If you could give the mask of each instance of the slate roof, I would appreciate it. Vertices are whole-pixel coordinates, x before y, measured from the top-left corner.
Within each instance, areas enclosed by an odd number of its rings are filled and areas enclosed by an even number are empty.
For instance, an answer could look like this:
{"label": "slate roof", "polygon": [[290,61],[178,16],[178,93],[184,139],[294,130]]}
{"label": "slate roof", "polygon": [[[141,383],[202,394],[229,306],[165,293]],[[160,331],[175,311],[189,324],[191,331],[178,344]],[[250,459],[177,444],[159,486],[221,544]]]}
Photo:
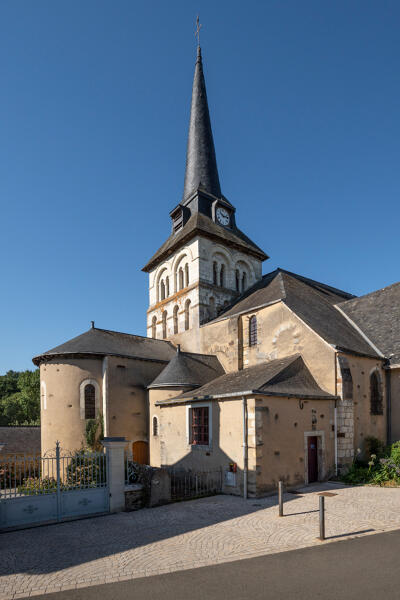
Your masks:
{"label": "slate roof", "polygon": [[37,356],[32,359],[34,364],[38,365],[47,359],[61,355],[80,355],[84,354],[101,356],[110,355],[132,357],[167,362],[174,356],[176,351],[174,346],[170,342],[139,336],[96,328],[92,328],[82,334],[56,347]]}
{"label": "slate roof", "polygon": [[192,97],[187,150],[183,200],[189,197],[201,185],[208,192],[217,197],[221,197],[221,191],[210,118],[207,97],[200,46],[198,46],[192,92]]}
{"label": "slate roof", "polygon": [[176,387],[188,387],[193,388],[198,387],[223,374],[224,370],[216,356],[187,353],[182,352],[178,349],[173,358],[153,382],[149,385],[149,389],[155,388]]}
{"label": "slate roof", "polygon": [[148,272],[156,266],[177,248],[199,234],[217,241],[219,240],[231,246],[256,256],[261,260],[265,260],[269,257],[238,228],[229,229],[221,226],[216,223],[210,218],[202,213],[196,211],[189,219],[182,229],[177,232],[172,234],[147,263],[142,270]]}
{"label": "slate roof", "polygon": [[339,307],[363,332],[372,342],[389,360],[391,364],[400,364],[400,282],[392,285],[360,297],[341,303]]}
{"label": "slate roof", "polygon": [[335,306],[355,297],[346,292],[287,271],[280,268],[266,275],[258,282],[243,294],[222,313],[218,316],[218,320],[254,310],[266,305],[281,301],[287,305],[293,312],[327,342],[340,349],[374,357],[379,355],[363,336],[346,318]]}
{"label": "slate roof", "polygon": [[161,405],[183,403],[190,401],[245,395],[266,395],[302,398],[335,399],[335,397],[320,388],[305,364],[301,356],[297,354],[292,356],[263,363],[243,370],[225,374],[213,380],[194,391],[184,393],[172,399],[160,400],[157,404]]}

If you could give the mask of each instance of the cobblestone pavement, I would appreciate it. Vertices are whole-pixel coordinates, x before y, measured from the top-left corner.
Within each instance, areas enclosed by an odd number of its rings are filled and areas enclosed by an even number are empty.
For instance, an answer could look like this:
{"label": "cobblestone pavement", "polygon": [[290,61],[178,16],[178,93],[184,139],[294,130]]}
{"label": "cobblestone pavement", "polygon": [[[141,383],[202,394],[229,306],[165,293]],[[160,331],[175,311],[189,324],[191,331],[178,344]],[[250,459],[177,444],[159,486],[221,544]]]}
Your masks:
{"label": "cobblestone pavement", "polygon": [[217,496],[128,513],[124,513],[0,534],[0,600],[17,598],[164,573],[301,548],[322,543],[316,540],[318,533],[318,492],[330,491],[338,495],[326,498],[326,533],[328,542],[400,528],[400,488],[346,487],[335,484],[319,484],[300,489],[298,495],[285,493],[285,518],[278,518],[276,497],[246,500],[230,496]]}

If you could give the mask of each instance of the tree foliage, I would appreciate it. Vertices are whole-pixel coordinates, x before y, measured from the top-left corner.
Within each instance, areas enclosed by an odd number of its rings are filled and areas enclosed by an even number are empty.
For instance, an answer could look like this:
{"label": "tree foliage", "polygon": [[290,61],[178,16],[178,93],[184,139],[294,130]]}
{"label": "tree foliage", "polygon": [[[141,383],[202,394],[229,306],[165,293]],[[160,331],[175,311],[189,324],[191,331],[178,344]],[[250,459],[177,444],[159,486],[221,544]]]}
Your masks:
{"label": "tree foliage", "polygon": [[40,373],[38,368],[34,371],[27,370],[22,372],[9,371],[4,375],[0,377],[0,426],[21,425],[30,425],[39,424],[40,418]]}

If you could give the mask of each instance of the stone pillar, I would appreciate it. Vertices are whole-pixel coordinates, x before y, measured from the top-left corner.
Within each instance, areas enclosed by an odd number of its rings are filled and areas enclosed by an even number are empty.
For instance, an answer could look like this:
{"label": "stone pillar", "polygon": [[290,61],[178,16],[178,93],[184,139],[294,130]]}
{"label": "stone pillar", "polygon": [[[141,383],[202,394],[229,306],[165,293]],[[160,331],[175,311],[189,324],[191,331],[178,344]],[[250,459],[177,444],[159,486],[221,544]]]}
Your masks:
{"label": "stone pillar", "polygon": [[102,445],[106,448],[107,458],[107,473],[110,497],[110,512],[122,512],[125,508],[125,477],[124,450],[128,441],[123,437],[107,437],[102,440]]}

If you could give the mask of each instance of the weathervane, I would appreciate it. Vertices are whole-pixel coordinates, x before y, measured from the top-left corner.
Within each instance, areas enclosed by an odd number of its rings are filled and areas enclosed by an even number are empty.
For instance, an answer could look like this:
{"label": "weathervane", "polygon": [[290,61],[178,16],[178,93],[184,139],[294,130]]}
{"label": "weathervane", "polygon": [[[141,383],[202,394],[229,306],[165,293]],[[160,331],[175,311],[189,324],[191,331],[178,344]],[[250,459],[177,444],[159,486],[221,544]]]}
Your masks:
{"label": "weathervane", "polygon": [[200,30],[202,26],[199,21],[199,16],[197,16],[196,22],[196,26],[195,37],[197,37],[198,41],[198,47],[200,47]]}

